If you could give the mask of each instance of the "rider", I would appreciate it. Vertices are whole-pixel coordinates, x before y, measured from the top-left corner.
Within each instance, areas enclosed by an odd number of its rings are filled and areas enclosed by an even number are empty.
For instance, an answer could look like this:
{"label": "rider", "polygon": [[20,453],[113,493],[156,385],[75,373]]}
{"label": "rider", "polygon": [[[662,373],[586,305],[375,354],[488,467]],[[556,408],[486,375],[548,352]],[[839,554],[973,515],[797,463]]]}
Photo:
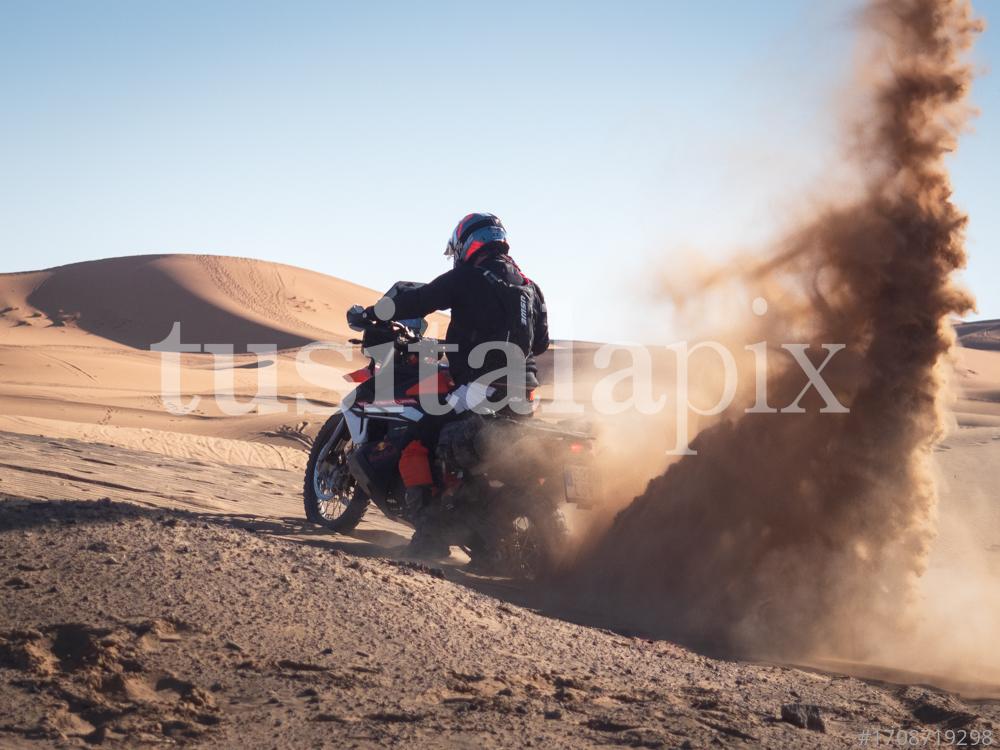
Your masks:
{"label": "rider", "polygon": [[[360,317],[373,321],[388,308],[393,320],[421,318],[437,310],[452,310],[445,343],[457,345],[457,350],[447,352],[450,374],[456,386],[448,400],[455,413],[474,408],[495,392],[502,392],[509,398],[530,398],[530,391],[538,386],[535,358],[549,348],[549,339],[546,308],[541,290],[520,269],[510,256],[506,230],[498,217],[489,213],[472,213],[461,219],[451,236],[444,255],[453,260],[453,268],[424,286],[400,292],[391,300],[394,305],[367,307]],[[400,461],[400,472],[407,488],[406,503],[415,519],[416,530],[411,544],[416,551],[446,553],[446,548],[434,532],[438,512],[429,460],[429,454],[444,416],[431,420],[403,450]],[[516,394],[503,377],[489,383],[482,383],[483,376],[511,365],[505,352],[498,348],[488,350],[481,367],[470,366],[469,354],[479,345],[498,341],[515,343],[522,348],[526,394]]]}

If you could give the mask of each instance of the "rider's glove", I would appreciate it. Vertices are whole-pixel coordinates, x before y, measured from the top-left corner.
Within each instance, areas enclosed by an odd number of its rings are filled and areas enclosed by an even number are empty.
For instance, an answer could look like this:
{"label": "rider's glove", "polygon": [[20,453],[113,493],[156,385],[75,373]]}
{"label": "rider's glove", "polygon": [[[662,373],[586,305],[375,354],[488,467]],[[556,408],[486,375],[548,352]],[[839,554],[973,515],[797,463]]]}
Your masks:
{"label": "rider's glove", "polygon": [[359,331],[363,331],[366,326],[377,319],[373,307],[364,308],[359,305],[353,305],[347,312],[347,321],[348,325],[352,330]]}

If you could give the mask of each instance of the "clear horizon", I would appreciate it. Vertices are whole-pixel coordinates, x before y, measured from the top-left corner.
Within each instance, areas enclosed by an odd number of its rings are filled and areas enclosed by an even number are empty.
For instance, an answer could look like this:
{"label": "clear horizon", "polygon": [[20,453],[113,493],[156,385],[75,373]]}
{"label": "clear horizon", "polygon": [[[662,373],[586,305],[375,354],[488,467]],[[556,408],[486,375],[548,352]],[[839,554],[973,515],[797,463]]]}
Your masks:
{"label": "clear horizon", "polygon": [[[650,272],[693,255],[719,260],[735,249],[764,246],[819,188],[836,154],[842,121],[838,110],[854,64],[856,2],[830,2],[818,7],[778,0],[764,5],[741,3],[509,4],[500,13],[486,5],[381,3],[359,7],[336,3],[180,3],[140,7],[128,2],[0,5],[0,82],[5,112],[0,124],[2,272],[24,271],[119,255],[206,252],[290,263],[382,290],[398,279],[428,280],[448,268],[440,253],[456,220],[468,211],[493,210],[508,224],[515,257],[547,293],[555,337],[596,340],[639,339],[658,327],[657,314],[635,323],[649,293]],[[981,70],[971,97],[981,112],[950,161],[956,201],[970,216],[966,282],[979,300],[978,318],[1000,318],[1000,215],[993,204],[992,181],[1000,152],[1000,86],[991,70],[1000,58],[1000,8],[980,2],[976,10],[989,24],[972,57]]]}

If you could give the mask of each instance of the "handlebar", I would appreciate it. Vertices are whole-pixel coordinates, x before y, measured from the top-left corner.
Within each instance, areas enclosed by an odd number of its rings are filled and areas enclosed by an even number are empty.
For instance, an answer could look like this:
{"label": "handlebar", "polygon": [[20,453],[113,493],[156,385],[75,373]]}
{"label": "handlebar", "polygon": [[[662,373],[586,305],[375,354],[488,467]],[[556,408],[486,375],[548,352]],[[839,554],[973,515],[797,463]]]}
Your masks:
{"label": "handlebar", "polygon": [[415,343],[421,340],[421,334],[398,321],[379,319],[371,308],[365,308],[360,305],[353,305],[347,312],[347,323],[352,330],[363,332],[369,330],[383,330],[394,334],[398,343],[404,344]]}

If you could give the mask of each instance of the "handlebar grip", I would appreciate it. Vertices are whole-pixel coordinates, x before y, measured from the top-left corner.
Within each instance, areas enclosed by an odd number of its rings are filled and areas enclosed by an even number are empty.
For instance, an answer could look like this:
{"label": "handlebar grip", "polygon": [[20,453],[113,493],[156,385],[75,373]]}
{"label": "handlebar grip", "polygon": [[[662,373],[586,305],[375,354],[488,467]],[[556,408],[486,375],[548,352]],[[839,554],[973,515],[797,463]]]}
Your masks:
{"label": "handlebar grip", "polygon": [[347,312],[346,316],[348,325],[352,330],[359,331],[363,331],[368,320],[365,314],[365,308],[360,305],[353,305]]}

